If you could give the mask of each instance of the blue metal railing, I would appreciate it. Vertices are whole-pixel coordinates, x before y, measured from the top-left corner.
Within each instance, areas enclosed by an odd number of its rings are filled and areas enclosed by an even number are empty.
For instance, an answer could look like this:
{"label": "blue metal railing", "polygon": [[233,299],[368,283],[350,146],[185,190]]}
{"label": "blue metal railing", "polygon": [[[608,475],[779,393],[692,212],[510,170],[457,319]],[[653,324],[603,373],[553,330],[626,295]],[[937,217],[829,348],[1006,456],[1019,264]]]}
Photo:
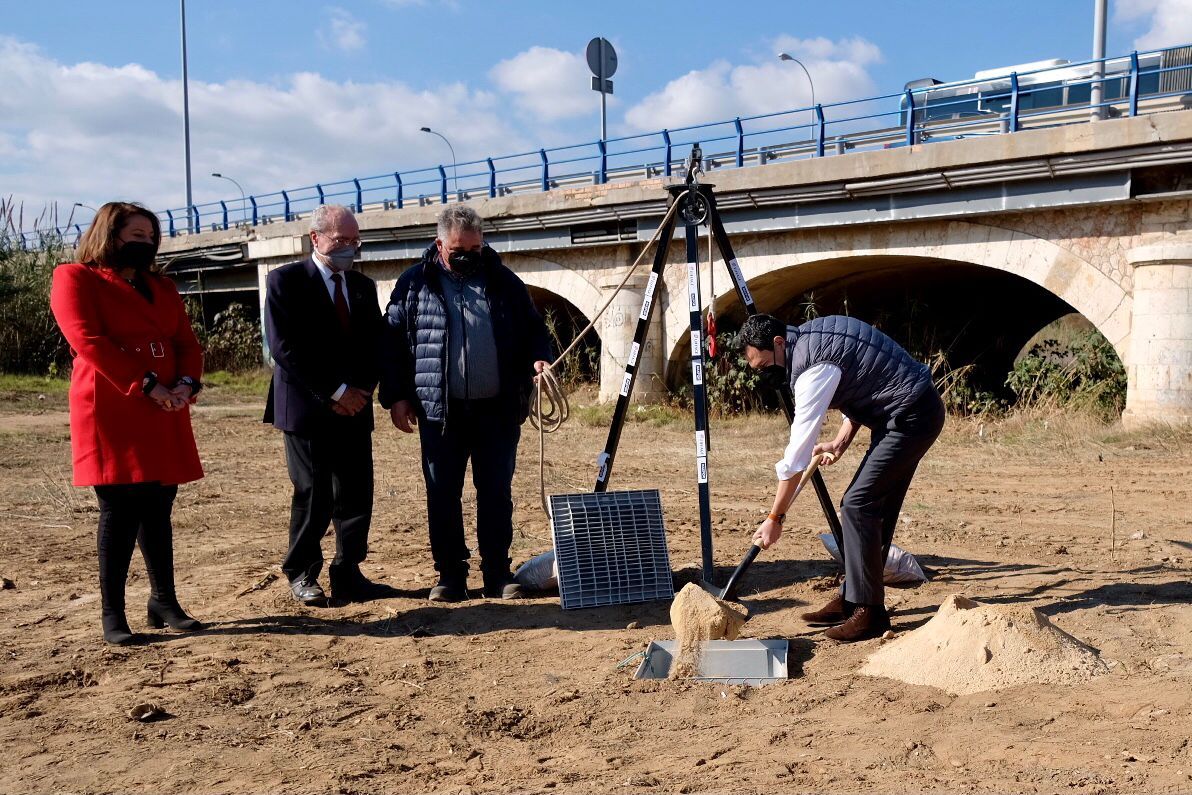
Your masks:
{"label": "blue metal railing", "polygon": [[[1183,48],[1168,48],[1035,70],[905,90],[897,93],[606,139],[458,163],[449,173],[444,164],[251,195],[244,200],[223,199],[160,212],[164,232],[172,237],[186,233],[188,221],[197,232],[294,220],[325,203],[345,204],[358,212],[450,203],[480,196],[492,197],[571,186],[674,175],[695,142],[703,148],[706,168],[736,168],[871,149],[906,146],[937,141],[1088,122],[1095,111],[1107,116],[1174,109],[1160,100],[1187,96],[1192,83],[1192,64],[1165,65],[1168,55]],[[43,236],[52,234],[70,244],[81,235],[77,226],[21,233],[19,246],[38,245]],[[1046,104],[1058,89],[1064,99],[1096,84],[1104,86],[1106,96],[1097,104],[1085,99]],[[1182,71],[1181,78],[1165,82],[1186,88],[1164,91],[1164,77]]]}

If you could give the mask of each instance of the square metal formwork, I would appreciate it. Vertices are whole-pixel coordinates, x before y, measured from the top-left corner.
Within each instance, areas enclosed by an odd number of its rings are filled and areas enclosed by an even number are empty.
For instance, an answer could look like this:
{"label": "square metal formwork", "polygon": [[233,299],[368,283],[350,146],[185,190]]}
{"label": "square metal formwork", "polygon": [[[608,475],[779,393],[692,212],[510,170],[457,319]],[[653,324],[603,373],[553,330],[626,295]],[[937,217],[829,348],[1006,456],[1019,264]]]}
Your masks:
{"label": "square metal formwork", "polygon": [[[746,639],[742,640],[713,640],[704,643],[699,662],[699,671],[692,679],[714,682],[757,686],[788,679],[788,641],[784,639]],[[666,679],[669,675],[677,644],[675,640],[651,641],[647,648],[643,660],[635,674],[635,679]]]}
{"label": "square metal formwork", "polygon": [[655,490],[641,490],[554,495],[550,497],[553,536],[562,609],[572,609],[673,599],[674,593],[659,492]]}

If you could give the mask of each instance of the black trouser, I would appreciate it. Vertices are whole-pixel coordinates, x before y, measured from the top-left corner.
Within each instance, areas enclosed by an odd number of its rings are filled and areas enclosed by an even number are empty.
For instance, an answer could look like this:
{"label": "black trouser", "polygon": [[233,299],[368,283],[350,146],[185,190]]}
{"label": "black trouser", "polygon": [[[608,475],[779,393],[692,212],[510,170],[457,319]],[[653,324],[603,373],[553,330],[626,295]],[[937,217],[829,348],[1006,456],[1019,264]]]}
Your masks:
{"label": "black trouser", "polygon": [[163,485],[157,482],[94,486],[100,509],[97,539],[102,610],[105,615],[123,614],[125,609],[125,584],[134,547],[139,543],[146,567],[153,597],[164,604],[176,601],[173,566],[171,513],[177,490],[177,485]]}
{"label": "black trouser", "polygon": [[873,430],[870,446],[842,500],[841,507],[845,568],[845,600],[857,604],[884,605],[884,551],[892,541],[902,504],[918,464],[939,435],[944,423],[944,406],[933,388],[903,413],[891,420],[885,429]]}
{"label": "black trouser", "polygon": [[466,576],[470,554],[465,542],[461,499],[466,468],[470,457],[477,504],[477,539],[482,571],[493,576],[507,575],[511,561],[509,551],[512,540],[512,484],[521,427],[497,399],[449,402],[447,422],[420,422],[423,473],[426,484],[429,534],[435,568],[444,576]]}
{"label": "black trouser", "polygon": [[349,426],[307,435],[284,433],[287,466],[294,489],[291,506],[288,552],[282,564],[282,570],[291,582],[304,576],[317,577],[324,561],[320,542],[332,522],[335,528],[336,553],[331,565],[332,576],[339,566],[357,566],[366,556],[373,501],[373,474],[371,430]]}

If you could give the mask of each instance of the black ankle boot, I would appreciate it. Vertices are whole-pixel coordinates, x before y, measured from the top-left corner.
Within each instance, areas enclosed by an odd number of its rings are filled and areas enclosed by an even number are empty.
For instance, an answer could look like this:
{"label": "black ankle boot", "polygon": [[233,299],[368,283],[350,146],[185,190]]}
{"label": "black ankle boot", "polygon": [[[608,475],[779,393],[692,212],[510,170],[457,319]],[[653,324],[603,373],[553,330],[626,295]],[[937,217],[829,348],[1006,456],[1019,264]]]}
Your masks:
{"label": "black ankle boot", "polygon": [[167,625],[176,630],[189,631],[195,631],[203,628],[202,623],[186,614],[176,599],[168,600],[151,596],[148,603],[147,612],[147,620],[151,627],[160,629]]}
{"label": "black ankle boot", "polygon": [[119,612],[103,613],[102,618],[103,634],[105,642],[112,645],[122,646],[131,644],[136,640],[136,636],[131,632],[123,611]]}

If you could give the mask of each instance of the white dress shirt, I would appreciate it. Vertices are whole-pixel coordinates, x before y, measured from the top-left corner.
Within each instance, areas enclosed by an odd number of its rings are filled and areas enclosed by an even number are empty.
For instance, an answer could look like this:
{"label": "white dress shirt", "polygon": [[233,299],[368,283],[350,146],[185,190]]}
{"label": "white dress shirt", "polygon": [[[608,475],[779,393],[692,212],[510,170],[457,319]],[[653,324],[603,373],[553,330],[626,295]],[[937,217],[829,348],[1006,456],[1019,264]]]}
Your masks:
{"label": "white dress shirt", "polygon": [[[336,286],[331,277],[336,273],[329,266],[322,262],[318,252],[313,252],[312,258],[324,281],[333,305],[335,301]],[[343,273],[339,272],[344,299],[350,309],[346,279]],[[348,386],[345,382],[331,396],[332,401],[337,402],[347,390]]]}
{"label": "white dress shirt", "polygon": [[831,402],[842,375],[841,369],[833,363],[820,363],[808,368],[795,381],[793,392],[795,407],[794,418],[791,425],[790,438],[782,459],[774,465],[779,480],[789,480],[800,475],[810,463],[814,447]]}

